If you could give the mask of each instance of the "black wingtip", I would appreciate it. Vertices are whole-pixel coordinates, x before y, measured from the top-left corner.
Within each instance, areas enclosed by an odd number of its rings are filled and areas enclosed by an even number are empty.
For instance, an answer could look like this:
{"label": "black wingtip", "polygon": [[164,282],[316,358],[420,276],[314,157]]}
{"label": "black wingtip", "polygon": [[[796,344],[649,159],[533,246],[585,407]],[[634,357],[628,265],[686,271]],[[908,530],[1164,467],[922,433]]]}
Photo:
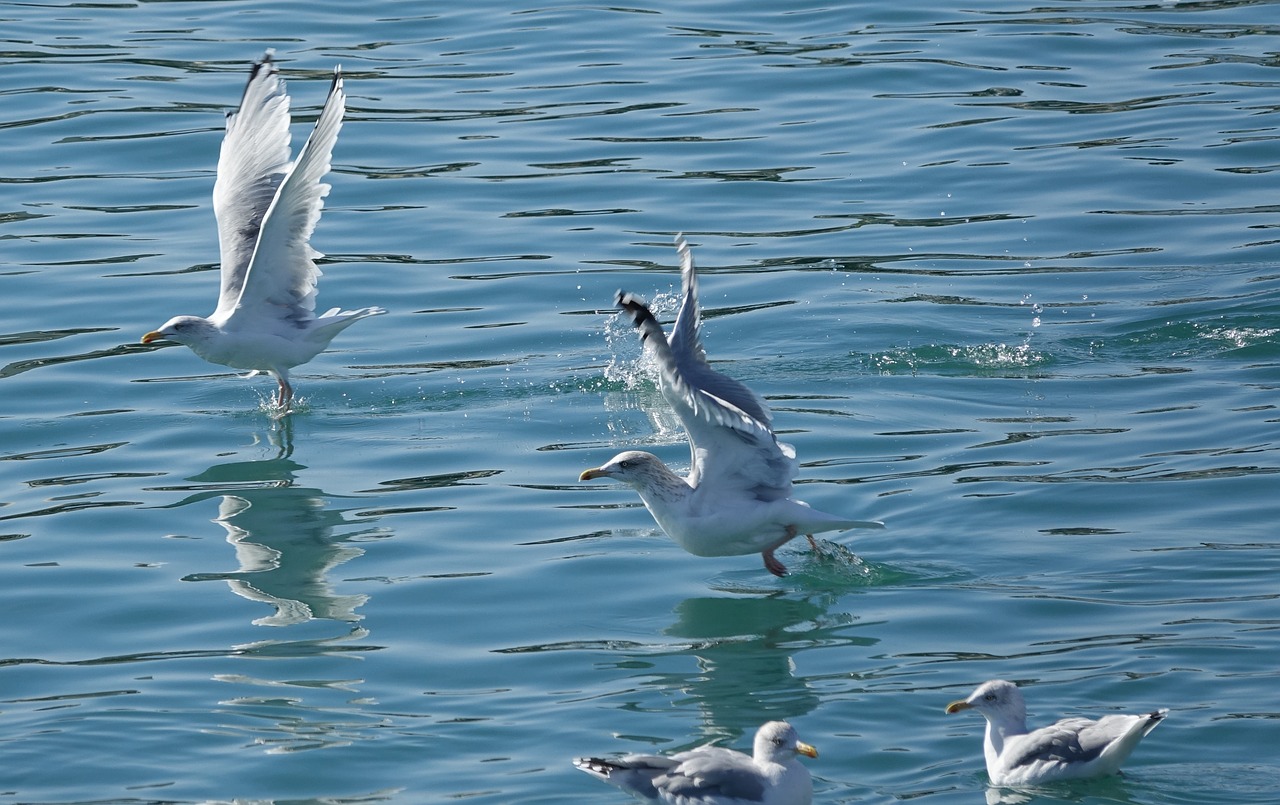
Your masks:
{"label": "black wingtip", "polygon": [[274,61],[275,53],[274,49],[268,48],[260,58],[256,61],[251,69],[250,82],[263,70],[276,70]]}
{"label": "black wingtip", "polygon": [[261,74],[266,73],[268,75],[279,71],[274,62],[275,49],[267,49],[261,58],[253,64],[246,86],[251,85]]}
{"label": "black wingtip", "polygon": [[642,339],[647,338],[649,334],[649,326],[661,328],[647,304],[643,299],[628,292],[618,290],[616,297],[616,305],[625,313],[631,317],[633,325],[641,331]]}
{"label": "black wingtip", "polygon": [[276,74],[278,70],[274,62],[275,49],[267,49],[261,58],[252,65],[242,96],[240,106],[235,110],[231,110],[225,114],[228,122],[244,104],[244,100],[251,86],[264,75],[269,76]]}
{"label": "black wingtip", "polygon": [[615,296],[615,304],[624,311],[636,315],[639,310],[648,311],[647,303],[644,299],[629,292],[618,290]]}
{"label": "black wingtip", "polygon": [[607,777],[613,772],[618,770],[619,766],[605,759],[592,757],[575,758],[572,762],[575,767],[581,770]]}
{"label": "black wingtip", "polygon": [[618,308],[632,316],[632,318],[637,320],[649,311],[646,301],[642,298],[628,292],[619,290],[615,297],[615,303]]}

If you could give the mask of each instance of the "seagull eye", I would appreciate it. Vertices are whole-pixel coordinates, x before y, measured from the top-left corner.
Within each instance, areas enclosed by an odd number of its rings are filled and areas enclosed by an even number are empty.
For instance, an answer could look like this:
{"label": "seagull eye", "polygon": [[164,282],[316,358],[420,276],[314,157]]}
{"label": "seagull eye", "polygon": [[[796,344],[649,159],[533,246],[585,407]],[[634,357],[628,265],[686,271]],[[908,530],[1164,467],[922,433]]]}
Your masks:
{"label": "seagull eye", "polygon": [[995,701],[996,697],[994,693],[989,693],[984,696],[984,700],[990,702]]}

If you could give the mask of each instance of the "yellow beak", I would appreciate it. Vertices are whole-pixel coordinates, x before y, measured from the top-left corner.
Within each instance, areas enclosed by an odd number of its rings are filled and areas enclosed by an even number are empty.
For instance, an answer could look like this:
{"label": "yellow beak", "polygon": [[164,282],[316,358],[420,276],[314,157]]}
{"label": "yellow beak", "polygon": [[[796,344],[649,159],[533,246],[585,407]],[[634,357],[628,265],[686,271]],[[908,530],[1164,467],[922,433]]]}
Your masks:
{"label": "yellow beak", "polygon": [[604,472],[599,468],[594,468],[583,471],[580,475],[579,480],[584,481],[592,480],[604,477],[608,477],[608,474]]}
{"label": "yellow beak", "polygon": [[152,331],[145,334],[141,337],[141,344],[148,344],[156,340],[163,339],[165,336],[158,331]]}
{"label": "yellow beak", "polygon": [[813,758],[818,758],[818,751],[811,745],[803,742],[797,741],[796,748],[798,753]]}
{"label": "yellow beak", "polygon": [[972,706],[966,700],[957,700],[959,701],[954,701],[947,705],[945,711],[948,714],[953,714],[963,710],[972,709]]}

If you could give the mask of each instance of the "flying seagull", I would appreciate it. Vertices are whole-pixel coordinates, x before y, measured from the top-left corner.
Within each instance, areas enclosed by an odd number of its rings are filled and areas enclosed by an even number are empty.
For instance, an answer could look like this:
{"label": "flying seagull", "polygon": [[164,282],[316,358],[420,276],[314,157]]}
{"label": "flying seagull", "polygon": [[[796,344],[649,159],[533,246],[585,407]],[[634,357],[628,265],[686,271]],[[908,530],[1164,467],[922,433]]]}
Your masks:
{"label": "flying seagull", "polygon": [[668,756],[633,754],[614,759],[578,758],[573,761],[575,767],[642,800],[683,805],[809,805],[812,801],[812,782],[809,770],[798,761],[797,755],[817,757],[815,748],[799,740],[795,729],[788,722],[774,721],[762,725],[756,733],[752,757],[734,750],[708,745]]}
{"label": "flying seagull", "polygon": [[970,709],[977,710],[987,721],[984,743],[984,755],[991,784],[999,786],[1034,785],[1062,780],[1095,777],[1116,773],[1141,739],[1154,729],[1168,714],[1167,708],[1142,715],[1112,715],[1096,720],[1077,717],[1062,719],[1049,726],[1029,731],[1026,724],[1026,708],[1022,693],[1012,682],[994,679],[980,685],[968,698],[950,703],[945,710],[950,714]]}
{"label": "flying seagull", "polygon": [[620,290],[616,304],[631,318],[647,348],[653,351],[660,368],[659,386],[663,397],[677,414],[691,443],[692,469],[686,478],[679,477],[653,454],[637,451],[624,451],[600,467],[583,471],[580,481],[611,477],[634,488],[660,527],[687,552],[699,556],[727,556],[761,552],[766,569],[778,576],[786,575],[786,567],[773,555],[776,549],[802,533],[815,545],[812,534],[856,528],[882,528],[880,522],[851,520],[822,512],[792,497],[792,481],[798,470],[793,446],[777,441],[766,403],[743,384],[710,367],[700,337],[696,271],[689,246],[682,235],[675,242],[682,262],[683,299],[669,338],[644,301]]}
{"label": "flying seagull", "polygon": [[319,119],[295,161],[290,161],[289,98],[270,50],[252,67],[238,112],[228,113],[213,195],[221,253],[221,288],[217,309],[208,317],[180,315],[141,337],[144,345],[160,339],[182,343],[208,362],[272,375],[280,385],[276,405],[286,410],[294,396],[288,371],[315,358],[338,333],[361,318],[386,312],[375,306],[347,312],[335,307],[317,318],[314,313],[317,281],[321,273],[313,261],[321,255],[308,245],[330,187],[320,179],[330,170],[330,158],[346,108],[340,67],[335,69],[333,81]]}

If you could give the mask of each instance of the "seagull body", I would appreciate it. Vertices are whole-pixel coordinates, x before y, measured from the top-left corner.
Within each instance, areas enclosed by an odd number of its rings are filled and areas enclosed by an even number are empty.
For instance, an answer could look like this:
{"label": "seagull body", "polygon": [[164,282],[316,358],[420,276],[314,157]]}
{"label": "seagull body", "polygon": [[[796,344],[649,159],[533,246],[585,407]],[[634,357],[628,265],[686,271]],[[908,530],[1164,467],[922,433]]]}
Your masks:
{"label": "seagull body", "polygon": [[141,337],[144,344],[163,339],[183,343],[208,362],[272,375],[279,384],[278,406],[285,409],[293,398],[287,370],[311,360],[341,331],[361,318],[386,312],[376,306],[347,312],[335,307],[317,318],[314,312],[317,281],[321,273],[313,261],[321,255],[308,245],[330,187],[320,180],[329,171],[331,154],[346,110],[341,69],[336,69],[330,91],[313,131],[295,161],[290,161],[289,98],[270,51],[252,68],[238,112],[228,114],[213,196],[221,253],[221,292],[216,310],[208,318],[180,315]]}
{"label": "seagull body", "polygon": [[812,801],[812,783],[810,773],[797,759],[798,754],[817,758],[817,750],[799,740],[794,728],[786,722],[767,722],[757,731],[752,756],[733,750],[707,745],[669,756],[634,754],[615,759],[579,758],[574,760],[575,767],[642,800],[680,805],[809,805]]}
{"label": "seagull body", "polygon": [[977,710],[987,719],[984,753],[988,774],[993,785],[1035,785],[1063,780],[1097,777],[1116,773],[1141,739],[1157,726],[1169,712],[1166,708],[1143,715],[1113,715],[1094,720],[1079,717],[1063,719],[1049,726],[1029,731],[1026,725],[1026,709],[1022,693],[1012,682],[993,680],[980,685],[967,699],[952,702],[945,710],[949,714],[969,709]]}
{"label": "seagull body", "polygon": [[661,528],[686,551],[697,556],[722,556],[761,553],[767,570],[782,577],[787,571],[773,551],[800,534],[812,534],[856,528],[881,528],[882,523],[851,520],[822,512],[792,497],[792,482],[798,468],[793,447],[776,440],[767,404],[745,385],[711,368],[701,342],[695,266],[687,242],[680,235],[676,241],[682,264],[682,302],[669,339],[644,301],[620,291],[616,303],[633,320],[647,348],[654,352],[660,368],[659,387],[664,398],[677,414],[690,440],[693,467],[687,478],[676,475],[653,454],[637,451],[622,452],[601,467],[582,472],[580,481],[608,477],[633,487]]}

